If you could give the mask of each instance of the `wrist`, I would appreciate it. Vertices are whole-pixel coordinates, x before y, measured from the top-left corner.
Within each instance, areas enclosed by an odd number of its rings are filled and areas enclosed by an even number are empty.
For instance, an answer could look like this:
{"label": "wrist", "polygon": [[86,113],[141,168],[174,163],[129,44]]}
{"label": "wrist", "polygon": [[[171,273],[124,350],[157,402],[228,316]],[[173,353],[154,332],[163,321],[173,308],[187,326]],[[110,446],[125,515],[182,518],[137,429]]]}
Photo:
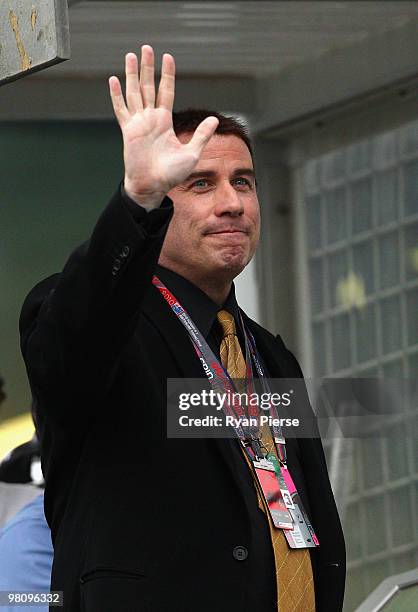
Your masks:
{"label": "wrist", "polygon": [[163,200],[166,194],[163,192],[151,192],[139,191],[135,190],[129,182],[129,180],[125,179],[123,184],[126,195],[138,205],[146,209],[146,210],[150,210],[159,207]]}

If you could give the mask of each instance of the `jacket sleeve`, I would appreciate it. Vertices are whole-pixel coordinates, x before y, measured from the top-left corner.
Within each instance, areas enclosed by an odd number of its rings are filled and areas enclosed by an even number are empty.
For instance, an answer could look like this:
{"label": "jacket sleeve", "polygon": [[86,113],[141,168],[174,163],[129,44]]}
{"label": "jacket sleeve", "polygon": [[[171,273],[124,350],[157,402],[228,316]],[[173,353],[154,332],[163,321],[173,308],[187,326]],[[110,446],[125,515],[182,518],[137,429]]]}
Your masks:
{"label": "jacket sleeve", "polygon": [[37,285],[25,300],[20,317],[21,347],[33,395],[46,407],[56,404],[50,417],[65,417],[63,411],[67,410],[65,398],[69,398],[75,411],[80,403],[83,407],[95,405],[105,397],[114,378],[122,351],[133,334],[137,324],[142,299],[151,286],[151,281],[173,211],[172,201],[166,197],[160,207],[148,213],[140,207],[134,218],[119,189],[100,217],[89,240],[71,254],[62,272]]}

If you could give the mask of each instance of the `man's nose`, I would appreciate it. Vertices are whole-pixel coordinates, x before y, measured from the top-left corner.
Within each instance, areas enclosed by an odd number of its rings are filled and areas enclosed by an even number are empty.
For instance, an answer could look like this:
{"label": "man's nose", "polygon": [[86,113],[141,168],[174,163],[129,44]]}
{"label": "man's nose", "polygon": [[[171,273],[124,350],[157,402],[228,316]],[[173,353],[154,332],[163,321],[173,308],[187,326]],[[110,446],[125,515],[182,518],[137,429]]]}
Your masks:
{"label": "man's nose", "polygon": [[238,216],[244,213],[244,209],[241,196],[229,182],[220,186],[219,186],[216,192],[216,200],[215,213],[219,216],[223,214],[229,214],[233,216]]}

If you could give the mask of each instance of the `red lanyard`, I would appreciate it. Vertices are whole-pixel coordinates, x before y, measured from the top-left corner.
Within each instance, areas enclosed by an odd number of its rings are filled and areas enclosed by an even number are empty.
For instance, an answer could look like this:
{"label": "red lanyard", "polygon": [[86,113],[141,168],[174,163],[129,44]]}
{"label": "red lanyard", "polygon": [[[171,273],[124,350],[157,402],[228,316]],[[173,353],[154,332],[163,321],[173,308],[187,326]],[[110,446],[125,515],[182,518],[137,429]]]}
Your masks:
{"label": "red lanyard", "polygon": [[[237,395],[234,384],[229,375],[211,349],[200,331],[196,326],[190,316],[167,287],[161,281],[158,277],[154,275],[152,282],[167,302],[188,333],[198,357],[202,364],[203,369],[212,387],[216,393],[226,394],[227,400],[223,405],[225,414],[239,418],[247,416],[242,405],[237,399]],[[254,338],[245,327],[241,318],[245,341],[247,376],[247,384],[249,389],[253,390],[253,379],[252,362],[253,360],[264,389],[269,390],[264,369],[261,364],[261,359],[256,348]],[[259,440],[259,428],[243,426],[240,422],[234,429],[237,436],[252,459],[263,456]],[[279,458],[282,464],[286,465],[286,451],[285,440],[279,427],[273,426],[274,438]],[[277,418],[277,409],[270,403],[269,410],[273,417]],[[259,408],[251,405],[250,410],[253,416],[259,416]]]}
{"label": "red lanyard", "polygon": [[[260,428],[243,426],[239,421],[233,429],[251,460],[268,506],[274,525],[283,528],[286,539],[292,548],[318,547],[319,543],[286,465],[286,444],[280,426],[273,425],[274,438],[280,465],[275,470],[271,457],[264,458],[259,439]],[[225,414],[233,416],[246,416],[241,403],[236,401],[235,387],[228,373],[215,355],[187,312],[164,284],[155,275],[152,281],[187,331],[206,375],[215,393],[226,394],[226,400],[222,405]],[[245,327],[241,318],[242,329],[244,333],[247,371],[247,388],[253,389],[253,381],[252,360],[254,363],[263,388],[269,392],[267,377],[252,334]],[[268,410],[273,419],[277,418],[277,408],[270,401]],[[269,493],[273,482],[274,492],[273,498]]]}

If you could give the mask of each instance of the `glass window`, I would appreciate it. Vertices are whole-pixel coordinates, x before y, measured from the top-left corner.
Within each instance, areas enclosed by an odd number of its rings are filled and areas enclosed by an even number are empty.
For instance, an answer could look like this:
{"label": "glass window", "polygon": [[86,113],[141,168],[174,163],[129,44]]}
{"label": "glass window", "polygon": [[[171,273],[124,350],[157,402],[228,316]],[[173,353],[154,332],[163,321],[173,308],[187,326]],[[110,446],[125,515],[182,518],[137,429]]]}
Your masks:
{"label": "glass window", "polygon": [[409,355],[408,360],[408,376],[411,377],[418,379],[418,353],[414,353]]}
{"label": "glass window", "polygon": [[351,200],[352,222],[352,229],[353,235],[370,229],[373,223],[372,214],[372,195],[371,178],[369,177],[356,182],[351,185]]}
{"label": "glass window", "polygon": [[405,237],[405,256],[406,278],[408,280],[418,278],[418,222],[404,227]]}
{"label": "glass window", "polygon": [[311,298],[311,306],[313,314],[318,314],[323,310],[324,306],[324,298],[323,275],[323,262],[322,258],[313,258],[310,263],[310,276]]}
{"label": "glass window", "polygon": [[373,162],[374,168],[378,170],[386,168],[396,163],[397,155],[397,135],[395,130],[390,132],[384,133],[373,138]]}
{"label": "glass window", "polygon": [[370,304],[355,311],[356,346],[357,362],[363,362],[372,359],[377,355],[377,327],[376,304]]}
{"label": "glass window", "polygon": [[[409,436],[411,437],[412,447],[413,459],[415,470],[418,473],[418,446],[417,442],[418,438],[418,418],[411,419],[409,430]],[[418,497],[417,499],[417,509],[418,507]],[[418,493],[418,488],[417,489],[417,495]],[[418,487],[418,482],[416,486]]]}
{"label": "glass window", "polygon": [[415,485],[415,507],[418,508],[418,482],[416,482]]}
{"label": "glass window", "polygon": [[379,266],[380,288],[383,289],[390,288],[400,283],[400,255],[398,231],[394,231],[383,235],[378,239],[379,261]]}
{"label": "glass window", "polygon": [[404,374],[403,373],[403,363],[402,359],[395,359],[384,364],[382,367],[383,378],[402,378]]}
{"label": "glass window", "polygon": [[382,495],[371,498],[368,498],[365,505],[366,513],[366,527],[367,549],[368,554],[378,553],[387,547],[386,536],[387,531],[385,518],[386,514],[384,499]]}
{"label": "glass window", "polygon": [[393,546],[399,546],[411,542],[411,535],[416,533],[416,516],[413,521],[411,504],[410,487],[402,487],[394,490],[389,493],[390,505],[389,518],[390,516],[392,540]]}
{"label": "glass window", "polygon": [[313,250],[321,247],[322,243],[322,234],[321,211],[321,200],[320,196],[314,196],[307,199],[307,222],[308,244],[310,249]]}
{"label": "glass window", "polygon": [[405,214],[408,215],[418,214],[418,160],[406,164],[404,167],[404,186],[405,194],[404,192]]}
{"label": "glass window", "polygon": [[408,344],[412,346],[418,344],[418,288],[416,288],[407,292],[407,320],[408,340]]}
{"label": "glass window", "polygon": [[352,444],[353,454],[353,460],[352,464],[355,469],[352,470],[349,476],[349,495],[353,494],[357,494],[359,491],[359,475],[357,467],[355,464],[357,460],[357,456],[359,453],[360,444],[360,440],[352,440],[353,446]]}
{"label": "glass window", "polygon": [[362,550],[362,541],[360,525],[361,525],[359,506],[357,505],[349,505],[347,509],[347,527],[352,537],[346,540],[347,549],[350,559],[355,559],[361,556]]}
{"label": "glass window", "polygon": [[354,175],[365,172],[370,168],[371,158],[371,147],[369,141],[363,141],[361,142],[352,144],[348,147],[347,152],[347,158],[348,170],[349,174]]}
{"label": "glass window", "polygon": [[311,160],[306,164],[305,173],[305,179],[304,184],[305,188],[305,192],[309,194],[316,193],[319,187],[319,164],[317,160]]}
{"label": "glass window", "polygon": [[314,366],[315,376],[320,377],[325,375],[327,371],[326,364],[326,355],[327,355],[325,339],[325,323],[315,323],[313,326],[313,341],[315,348],[314,362]]}
{"label": "glass window", "polygon": [[347,237],[347,226],[346,205],[345,188],[340,188],[326,193],[324,197],[327,223],[327,244],[333,244]]}
{"label": "glass window", "polygon": [[407,432],[405,424],[401,423],[398,423],[391,426],[388,431],[388,436],[385,440],[387,449],[389,476],[389,480],[396,480],[409,474],[407,452]]}
{"label": "glass window", "polygon": [[339,250],[330,255],[328,259],[329,287],[329,304],[333,307],[344,303],[344,283],[346,283],[348,274],[348,269],[347,250]]}
{"label": "glass window", "polygon": [[400,349],[402,345],[401,311],[399,294],[381,301],[381,326],[382,348],[384,355]]}
{"label": "glass window", "polygon": [[333,358],[333,370],[338,371],[346,368],[351,365],[350,331],[349,330],[349,318],[348,314],[341,314],[331,319],[332,352]]}
{"label": "glass window", "polygon": [[402,128],[401,129],[400,134],[401,150],[403,155],[418,155],[418,121],[416,121]]}
{"label": "glass window", "polygon": [[340,150],[324,155],[321,160],[321,182],[324,187],[328,187],[333,186],[337,183],[345,179],[345,151]]}
{"label": "glass window", "polygon": [[358,243],[353,246],[353,266],[356,277],[360,278],[367,294],[373,293],[375,289],[374,257],[374,242],[369,239]]}
{"label": "glass window", "polygon": [[390,171],[378,173],[375,176],[376,199],[377,219],[378,225],[384,225],[395,221],[399,218],[398,189],[397,170],[390,170]]}
{"label": "glass window", "polygon": [[[418,507],[418,417],[410,412],[418,407],[418,119],[409,124],[336,149],[309,162],[304,168],[306,227],[314,226],[316,230],[313,237],[306,236],[311,311],[312,355],[316,375],[401,378],[406,374],[410,376],[411,402],[405,401],[387,441],[382,436],[355,440],[351,458],[342,464],[338,474],[339,506],[346,509],[342,516],[347,545],[349,567],[345,608],[354,609],[370,589],[396,570],[413,569],[418,563],[418,537],[414,513]],[[309,207],[315,193],[317,212]],[[332,447],[333,440],[325,440],[325,446]],[[309,215],[315,216],[316,225],[309,221]],[[381,555],[371,563],[371,554]]]}
{"label": "glass window", "polygon": [[379,371],[377,367],[376,366],[372,367],[361,368],[361,367],[356,368],[353,373],[356,377],[361,378],[374,378],[378,377],[379,373]]}
{"label": "glass window", "polygon": [[361,438],[362,460],[361,464],[363,469],[363,476],[364,486],[367,490],[383,483],[383,460],[382,437],[371,437],[369,438]]}

